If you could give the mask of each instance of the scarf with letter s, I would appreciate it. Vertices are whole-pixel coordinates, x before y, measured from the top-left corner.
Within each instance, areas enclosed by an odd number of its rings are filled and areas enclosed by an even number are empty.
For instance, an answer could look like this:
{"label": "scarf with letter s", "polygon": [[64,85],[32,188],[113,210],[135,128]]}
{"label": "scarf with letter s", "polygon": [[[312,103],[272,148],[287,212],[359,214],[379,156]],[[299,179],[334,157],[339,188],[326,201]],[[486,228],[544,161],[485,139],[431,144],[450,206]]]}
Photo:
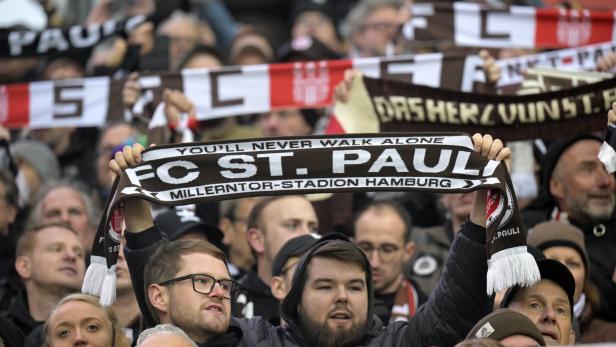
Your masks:
{"label": "scarf with letter s", "polygon": [[249,140],[175,144],[149,148],[142,153],[142,162],[125,170],[121,177],[117,178],[103,215],[93,249],[91,265],[86,274],[82,291],[100,296],[102,305],[110,305],[115,297],[115,265],[117,261],[122,220],[122,202],[129,198],[141,198],[156,203],[170,205],[182,205],[211,200],[221,200],[252,196],[363,191],[425,191],[437,193],[456,193],[487,189],[486,244],[488,259],[487,290],[489,294],[517,284],[530,286],[540,278],[534,258],[526,252],[526,233],[523,227],[508,171],[503,163],[488,159],[475,152],[470,136],[459,133],[386,133],[274,138]]}

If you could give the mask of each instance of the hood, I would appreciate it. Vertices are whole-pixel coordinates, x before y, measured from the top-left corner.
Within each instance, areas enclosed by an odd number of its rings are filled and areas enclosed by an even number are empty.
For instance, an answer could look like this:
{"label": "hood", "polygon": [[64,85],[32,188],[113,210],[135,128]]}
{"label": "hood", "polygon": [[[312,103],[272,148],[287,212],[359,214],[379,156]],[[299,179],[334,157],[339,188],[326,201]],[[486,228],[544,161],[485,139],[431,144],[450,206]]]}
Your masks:
{"label": "hood", "polygon": [[[332,243],[352,243],[345,235],[336,233],[330,233],[322,238],[302,257],[297,266],[294,274],[292,287],[281,305],[281,318],[285,320],[289,325],[290,332],[302,341],[299,327],[299,322],[298,307],[301,302],[302,295],[305,285],[307,274],[307,268],[315,252],[325,245]],[[368,295],[368,307],[367,314],[369,327],[367,331],[373,331],[375,325],[383,324],[379,320],[375,321],[373,318],[374,306],[374,291],[371,270],[369,261],[363,252],[358,248],[363,256]]]}

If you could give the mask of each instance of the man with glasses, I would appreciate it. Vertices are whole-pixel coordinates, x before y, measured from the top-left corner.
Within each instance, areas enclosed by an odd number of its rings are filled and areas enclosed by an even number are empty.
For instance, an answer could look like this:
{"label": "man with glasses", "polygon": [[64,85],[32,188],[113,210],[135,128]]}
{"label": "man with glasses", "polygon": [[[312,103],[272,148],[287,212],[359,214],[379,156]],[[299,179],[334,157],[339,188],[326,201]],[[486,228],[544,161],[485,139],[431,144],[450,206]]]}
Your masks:
{"label": "man with glasses", "polygon": [[[229,311],[234,285],[226,286],[217,280],[230,280],[224,257],[216,248],[210,252],[189,249],[166,261],[158,247],[168,247],[161,240],[160,230],[154,225],[148,204],[139,198],[125,199],[124,206],[126,241],[125,254],[143,313],[146,327],[154,325],[150,316],[154,314],[158,321],[169,321],[184,329],[191,338],[201,346],[324,346],[329,347],[352,346],[452,346],[462,339],[480,318],[488,314],[493,304],[485,292],[487,267],[485,245],[485,191],[476,195],[470,218],[456,236],[442,279],[425,306],[408,322],[392,322],[386,326],[373,313],[373,285],[371,267],[365,253],[354,244],[340,240],[328,240],[310,249],[297,265],[292,286],[282,305],[281,317],[290,325],[286,327],[274,327],[262,318],[241,319],[231,318]],[[475,134],[473,140],[475,149],[489,159],[503,160],[511,164],[511,151],[489,135]],[[137,144],[132,147],[127,147],[110,162],[110,168],[117,174],[130,165],[140,163],[143,146]],[[208,291],[193,283],[195,276],[183,277],[192,274],[213,276]],[[160,263],[165,275],[157,276],[151,262]],[[195,288],[209,294],[195,292]],[[172,279],[174,284],[164,284]],[[147,300],[149,307],[143,308]],[[148,285],[142,286],[144,279]]]}
{"label": "man with glasses", "polygon": [[410,13],[405,1],[399,0],[362,0],[353,8],[347,17],[346,21],[348,29],[348,33],[347,38],[352,45],[352,55],[363,57],[368,57],[388,55],[392,55],[400,52],[395,52],[394,42],[399,34],[401,25],[410,18]]}
{"label": "man with glasses", "polygon": [[146,303],[150,313],[156,323],[173,324],[182,329],[197,343],[212,343],[217,339],[229,339],[233,341],[242,337],[235,334],[233,330],[227,331],[231,318],[231,299],[237,295],[238,287],[237,283],[231,280],[227,267],[225,254],[210,243],[199,240],[163,242],[148,260],[145,266],[144,278],[146,291]]}
{"label": "man with glasses", "polygon": [[355,242],[366,254],[370,262],[375,295],[375,312],[386,325],[390,320],[407,320],[414,315],[419,305],[425,301],[424,297],[402,273],[404,264],[410,260],[415,249],[415,243],[410,241],[411,219],[408,213],[397,203],[387,200],[378,200],[370,203],[358,212],[354,225],[355,237]]}

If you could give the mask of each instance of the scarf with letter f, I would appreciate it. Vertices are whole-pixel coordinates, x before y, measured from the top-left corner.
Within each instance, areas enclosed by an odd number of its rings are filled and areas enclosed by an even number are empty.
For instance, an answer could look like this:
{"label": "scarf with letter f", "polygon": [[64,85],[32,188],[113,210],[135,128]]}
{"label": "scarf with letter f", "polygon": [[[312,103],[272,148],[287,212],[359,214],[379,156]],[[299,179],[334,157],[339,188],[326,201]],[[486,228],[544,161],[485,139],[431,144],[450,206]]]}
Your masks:
{"label": "scarf with letter f", "polygon": [[252,196],[363,191],[424,191],[438,193],[457,193],[487,189],[486,224],[486,245],[488,257],[487,290],[490,294],[517,284],[529,286],[539,280],[539,272],[533,257],[526,252],[526,233],[523,227],[508,171],[503,163],[488,159],[475,152],[470,136],[459,133],[388,133],[258,139],[250,140],[175,144],[149,148],[142,153],[142,163],[125,170],[121,177],[116,179],[110,199],[107,203],[93,248],[92,261],[84,281],[83,291],[100,297],[103,305],[110,305],[115,299],[115,265],[117,261],[122,220],[122,202],[129,198],[141,198],[156,203],[170,205],[182,205],[211,200],[221,200]]}

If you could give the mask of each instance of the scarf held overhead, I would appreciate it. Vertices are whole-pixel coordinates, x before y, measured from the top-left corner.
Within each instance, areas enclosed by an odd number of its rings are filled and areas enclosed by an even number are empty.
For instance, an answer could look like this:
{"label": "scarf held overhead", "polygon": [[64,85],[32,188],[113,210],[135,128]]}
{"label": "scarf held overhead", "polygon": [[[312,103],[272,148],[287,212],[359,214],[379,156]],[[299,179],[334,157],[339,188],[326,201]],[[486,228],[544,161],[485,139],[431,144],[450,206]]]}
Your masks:
{"label": "scarf held overhead", "polygon": [[547,139],[597,130],[605,127],[605,115],[616,100],[616,78],[563,90],[527,95],[490,95],[458,92],[421,86],[395,81],[363,77],[354,79],[349,94],[349,100],[345,103],[337,102],[327,132],[332,133],[386,132],[409,131],[461,131],[487,133],[504,140],[519,140],[537,138]]}
{"label": "scarf held overhead", "polygon": [[453,193],[489,189],[487,208],[487,251],[489,259],[488,282],[488,294],[516,284],[530,285],[540,277],[532,257],[526,251],[526,233],[523,227],[508,172],[504,164],[486,158],[474,152],[472,141],[468,135],[457,133],[413,133],[407,134],[370,134],[302,137],[167,145],[148,149],[142,153],[143,161],[139,165],[129,168],[116,180],[112,194],[106,206],[93,247],[92,262],[84,282],[84,291],[107,298],[114,298],[108,293],[101,293],[112,286],[103,284],[112,282],[119,244],[118,228],[121,223],[121,203],[128,198],[141,198],[156,203],[171,205],[182,205],[211,200],[220,200],[263,195],[366,191],[425,191],[439,193]]}
{"label": "scarf held overhead", "polygon": [[[480,90],[486,78],[481,67],[484,61],[478,56],[453,56],[440,53],[430,53],[386,58],[361,58],[346,60],[226,67],[219,69],[184,70],[180,73],[144,74],[138,80],[143,94],[133,107],[132,114],[145,115],[144,110],[155,110],[161,101],[162,90],[169,88],[182,91],[194,102],[199,120],[215,118],[258,113],[284,108],[311,108],[326,107],[332,104],[332,90],[343,78],[345,70],[351,68],[359,70],[368,77],[398,80],[433,87],[470,92]],[[59,81],[45,81],[0,85],[0,123],[8,128],[100,127],[111,122],[120,120],[125,113],[122,103],[122,89],[126,80],[114,80],[109,77],[91,77],[82,79]],[[523,81],[523,71],[530,67],[543,66],[573,70],[593,70],[597,59],[608,53],[616,51],[616,43],[610,42],[507,59],[497,60],[496,64],[502,69],[502,76],[498,83],[498,88],[513,89]],[[161,121],[152,120],[150,127],[165,125],[164,114]]]}
{"label": "scarf held overhead", "polygon": [[438,43],[453,43],[457,46],[490,47],[497,48],[553,48],[570,47],[608,41],[615,41],[615,12],[610,10],[600,11],[592,11],[587,9],[575,10],[552,8],[538,8],[527,6],[512,6],[502,9],[495,9],[479,3],[453,1],[451,2],[436,2],[416,3],[411,6],[412,18],[403,26],[403,33],[412,46],[432,46]]}

